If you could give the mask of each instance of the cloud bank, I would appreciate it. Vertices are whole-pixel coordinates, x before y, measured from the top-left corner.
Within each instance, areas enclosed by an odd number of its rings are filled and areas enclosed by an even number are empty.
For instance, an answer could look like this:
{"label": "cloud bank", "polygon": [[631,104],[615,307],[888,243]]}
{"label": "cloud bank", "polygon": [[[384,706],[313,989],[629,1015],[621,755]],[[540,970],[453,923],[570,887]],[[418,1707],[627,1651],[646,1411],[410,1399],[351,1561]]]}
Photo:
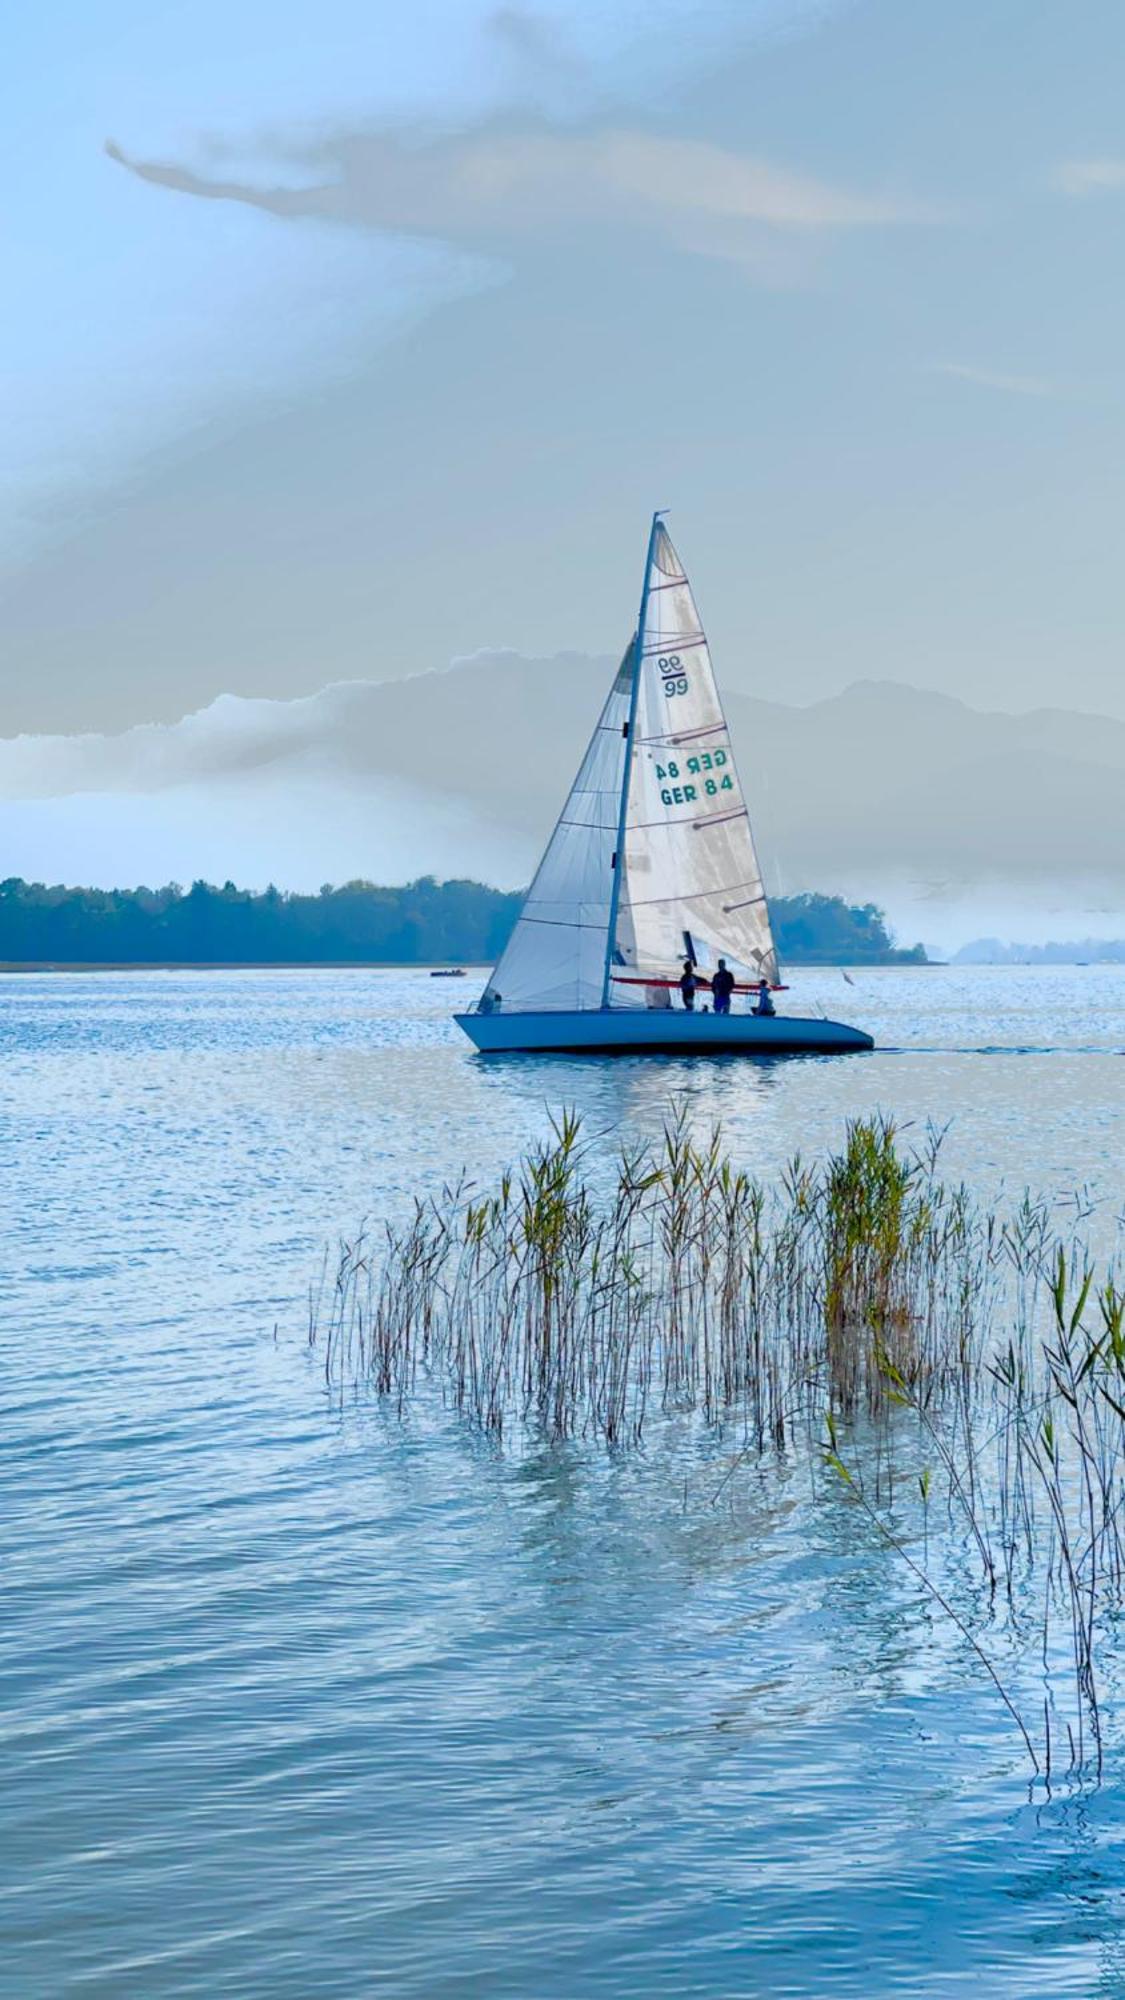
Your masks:
{"label": "cloud bank", "polygon": [[623,128],[579,132],[539,121],[517,127],[496,121],[460,134],[419,140],[388,128],[356,129],[285,149],[286,164],[310,175],[306,185],[263,185],[251,178],[214,176],[177,164],[134,159],[113,141],[106,145],[111,157],[139,178],[160,187],[201,198],[242,203],[285,219],[315,219],[362,229],[430,238],[477,251],[513,250],[571,230],[623,229],[656,234],[688,252],[730,255],[730,232],[762,229],[803,234],[935,222],[938,212],[897,196],[853,191],[706,141]]}
{"label": "cloud bank", "polygon": [[1113,158],[1102,158],[1063,163],[1055,172],[1054,183],[1059,190],[1069,195],[1080,197],[1125,188],[1125,159]]}
{"label": "cloud bank", "polygon": [[931,364],[931,372],[980,387],[995,390],[1002,393],[1033,398],[1048,397],[1058,393],[1055,385],[1043,377],[1011,373],[973,365],[947,361]]}
{"label": "cloud bank", "polygon": [[[0,837],[9,874],[123,885],[198,876],[306,889],[360,875],[394,881],[424,873],[476,875],[508,887],[527,879],[595,716],[613,662],[573,654],[537,661],[498,652],[407,681],[338,683],[309,698],[289,702],[226,697],[175,725],[137,727],[117,736],[27,737],[0,742]],[[903,934],[950,948],[982,932],[1028,938],[1125,933],[1125,724],[1063,711],[987,715],[944,697],[889,683],[867,683],[805,709],[731,694],[728,710],[770,888],[786,892],[820,888],[885,903]]]}

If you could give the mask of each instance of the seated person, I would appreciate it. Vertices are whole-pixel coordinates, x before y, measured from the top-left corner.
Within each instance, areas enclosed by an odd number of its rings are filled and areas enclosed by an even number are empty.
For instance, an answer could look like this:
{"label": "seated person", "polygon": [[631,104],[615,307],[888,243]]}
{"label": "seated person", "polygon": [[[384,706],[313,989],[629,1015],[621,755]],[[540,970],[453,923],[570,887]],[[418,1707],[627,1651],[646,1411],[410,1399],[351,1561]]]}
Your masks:
{"label": "seated person", "polygon": [[711,980],[711,988],[714,1000],[714,1011],[716,1015],[726,1015],[730,1013],[731,998],[735,984],[734,977],[727,967],[725,958],[719,957],[718,966]]}
{"label": "seated person", "polygon": [[768,982],[763,977],[759,982],[757,990],[757,1002],[753,1010],[755,1015],[761,1017],[771,1017],[775,1015],[775,1009],[770,991]]}

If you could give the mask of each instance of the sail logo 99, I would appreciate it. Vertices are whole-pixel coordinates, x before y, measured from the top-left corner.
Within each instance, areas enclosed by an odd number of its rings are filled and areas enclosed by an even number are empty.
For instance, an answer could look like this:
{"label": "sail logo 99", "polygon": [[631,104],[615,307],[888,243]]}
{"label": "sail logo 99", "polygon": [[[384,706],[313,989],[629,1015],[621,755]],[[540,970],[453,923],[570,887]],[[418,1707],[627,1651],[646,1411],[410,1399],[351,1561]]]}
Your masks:
{"label": "sail logo 99", "polygon": [[688,683],[684,673],[681,659],[678,654],[657,657],[657,665],[662,681],[664,695],[669,698],[687,693]]}

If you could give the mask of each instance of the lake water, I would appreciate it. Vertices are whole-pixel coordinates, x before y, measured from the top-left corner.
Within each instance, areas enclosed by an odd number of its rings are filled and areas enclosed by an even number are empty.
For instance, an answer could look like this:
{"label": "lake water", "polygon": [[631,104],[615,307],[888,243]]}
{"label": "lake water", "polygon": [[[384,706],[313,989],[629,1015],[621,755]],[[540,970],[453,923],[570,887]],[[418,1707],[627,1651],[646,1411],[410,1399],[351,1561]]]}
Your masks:
{"label": "lake water", "polygon": [[1029,1795],[1019,1747],[974,1668],[849,1506],[814,1489],[795,1462],[744,1471],[730,1509],[712,1504],[714,1466],[670,1433],[633,1458],[574,1448],[507,1457],[429,1407],[400,1424],[368,1400],[334,1408],[302,1337],[304,1295],[326,1240],[437,1186],[466,1162],[485,1178],[545,1132],[549,1110],[574,1104],[606,1159],[623,1136],[657,1133],[674,1100],[702,1127],[721,1117],[732,1152],[760,1175],[837,1142],[847,1116],[881,1107],[915,1129],[949,1121],[944,1164],[986,1194],[1031,1183],[1110,1244],[1119,1226],[1125,1146],[1125,971],[1093,968],[795,973],[789,1001],[871,1027],[877,1053],[829,1061],[479,1060],[448,1022],[449,1008],[477,990],[411,973],[277,972],[11,976],[0,982],[0,1400],[0,1702],[0,1991],[15,1996],[560,1996],[1125,1995],[1125,1754],[1114,1748],[1102,1788]]}

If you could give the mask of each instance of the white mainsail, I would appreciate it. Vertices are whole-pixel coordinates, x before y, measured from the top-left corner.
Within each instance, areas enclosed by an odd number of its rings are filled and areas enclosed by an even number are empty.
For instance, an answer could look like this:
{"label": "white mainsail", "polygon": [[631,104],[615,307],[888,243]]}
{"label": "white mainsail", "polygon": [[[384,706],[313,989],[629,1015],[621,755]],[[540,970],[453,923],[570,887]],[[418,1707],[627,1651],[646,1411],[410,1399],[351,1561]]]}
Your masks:
{"label": "white mainsail", "polygon": [[638,631],[626,652],[583,760],[513,931],[479,1004],[486,1011],[552,1011],[645,1006],[648,986],[676,979],[687,956],[706,974],[723,955],[737,980],[777,980],[777,967],[766,901],[725,717],[691,589],[660,518],[653,522]]}
{"label": "white mainsail", "polygon": [[501,1003],[505,1011],[587,1009],[601,1006],[625,759],[625,730],[631,705],[635,645],[630,642],[568,798],[545,851],[512,934],[488,984],[483,1005]]}
{"label": "white mainsail", "polygon": [[777,967],[766,898],[725,714],[715,681],[709,649],[687,577],[661,520],[654,522],[636,651],[638,678],[630,751],[623,873],[612,957],[610,993],[614,1005],[643,1004],[645,975],[668,979],[688,955],[707,973],[722,955],[737,979],[777,981]]}

